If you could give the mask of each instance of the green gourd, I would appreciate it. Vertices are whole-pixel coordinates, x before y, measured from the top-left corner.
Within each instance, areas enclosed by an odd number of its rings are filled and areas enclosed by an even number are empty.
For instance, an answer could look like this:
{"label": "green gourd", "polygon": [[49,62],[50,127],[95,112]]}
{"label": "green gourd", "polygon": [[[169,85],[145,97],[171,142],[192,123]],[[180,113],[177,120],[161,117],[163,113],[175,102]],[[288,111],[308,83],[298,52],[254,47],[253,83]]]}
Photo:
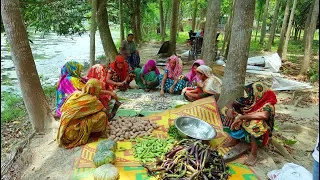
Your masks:
{"label": "green gourd", "polygon": [[99,151],[103,152],[104,151],[110,151],[108,150],[115,152],[117,148],[117,142],[116,142],[112,140],[104,140],[100,142],[99,143],[97,147],[97,151],[96,149],[97,153]]}
{"label": "green gourd", "polygon": [[113,165],[111,164],[105,164],[95,169],[93,176],[94,176],[94,180],[118,180],[120,176],[119,173],[118,169]]}
{"label": "green gourd", "polygon": [[116,159],[115,153],[111,151],[103,151],[105,152],[98,151],[97,153],[96,151],[95,157],[94,155],[93,161],[96,167],[98,167],[104,164],[114,164]]}

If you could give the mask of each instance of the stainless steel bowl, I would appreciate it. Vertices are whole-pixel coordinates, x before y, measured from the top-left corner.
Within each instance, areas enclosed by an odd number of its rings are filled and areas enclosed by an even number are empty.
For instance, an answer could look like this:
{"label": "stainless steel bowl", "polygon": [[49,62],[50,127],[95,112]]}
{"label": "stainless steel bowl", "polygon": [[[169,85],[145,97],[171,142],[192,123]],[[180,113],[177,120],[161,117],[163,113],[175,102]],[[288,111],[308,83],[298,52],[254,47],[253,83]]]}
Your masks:
{"label": "stainless steel bowl", "polygon": [[179,132],[182,137],[187,138],[189,137],[201,140],[210,140],[216,137],[217,134],[215,128],[208,123],[200,119],[192,117],[184,116],[183,116],[175,119],[174,123]]}

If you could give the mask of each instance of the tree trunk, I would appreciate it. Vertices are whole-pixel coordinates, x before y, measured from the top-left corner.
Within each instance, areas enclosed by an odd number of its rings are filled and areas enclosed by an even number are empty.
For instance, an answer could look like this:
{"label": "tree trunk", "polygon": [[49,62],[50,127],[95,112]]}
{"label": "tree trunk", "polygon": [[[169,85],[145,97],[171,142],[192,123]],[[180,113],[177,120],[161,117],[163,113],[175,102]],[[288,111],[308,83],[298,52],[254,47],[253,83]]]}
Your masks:
{"label": "tree trunk", "polygon": [[315,1],[312,8],[312,13],[311,18],[308,29],[305,41],[304,48],[304,56],[302,64],[302,67],[300,71],[300,75],[305,75],[307,72],[309,68],[310,64],[310,58],[312,51],[312,47],[313,43],[314,35],[316,29],[317,21],[319,13],[319,0],[315,0]]}
{"label": "tree trunk", "polygon": [[[237,0],[233,0],[232,10],[230,14],[230,19],[228,19],[228,28],[227,26],[228,30],[227,31],[224,39],[226,40],[224,40],[226,43],[226,48],[225,53],[222,49],[222,52],[224,52],[224,56],[226,60],[227,60],[229,49],[230,42],[231,36],[232,27],[234,15],[235,7],[235,1]],[[224,50],[224,47],[223,48]]]}
{"label": "tree trunk", "polygon": [[113,41],[110,30],[108,20],[108,14],[106,6],[106,0],[98,0],[98,1],[97,22],[99,30],[101,40],[102,44],[105,54],[106,58],[106,62],[107,64],[114,60],[118,52]]}
{"label": "tree trunk", "polygon": [[285,40],[283,48],[283,52],[281,57],[282,57],[283,60],[287,60],[287,53],[288,47],[288,43],[290,39],[291,30],[294,17],[295,9],[297,4],[297,0],[294,0],[293,5],[291,12],[288,26]]}
{"label": "tree trunk", "polygon": [[197,14],[197,10],[198,6],[197,8],[198,4],[198,0],[195,0],[194,3],[194,9],[192,23],[192,31],[195,31],[196,20]]}
{"label": "tree trunk", "polygon": [[261,29],[260,44],[264,44],[264,40],[266,33],[266,23],[268,15],[269,0],[266,0],[265,8],[264,10],[263,21]]}
{"label": "tree trunk", "polygon": [[230,46],[228,58],[226,65],[223,79],[223,83],[220,97],[218,103],[220,109],[228,102],[240,96],[243,96],[243,89],[245,81],[246,70],[248,57],[251,38],[254,17],[255,7],[255,0],[243,0],[239,1],[236,1],[235,6],[234,19],[232,27]]}
{"label": "tree trunk", "polygon": [[93,0],[91,1],[92,11],[91,19],[90,34],[90,66],[93,66],[95,63],[95,41],[96,25],[96,21],[97,5],[97,0]]}
{"label": "tree trunk", "polygon": [[231,7],[228,19],[228,21],[224,28],[224,38],[222,47],[221,51],[223,54],[227,54],[223,51],[225,51],[225,47],[227,44],[229,40],[229,38],[231,34],[231,27],[232,21],[231,21],[233,16],[235,0],[233,0],[232,7]]}
{"label": "tree trunk", "polygon": [[48,103],[42,88],[30,46],[26,30],[20,10],[19,0],[1,0],[1,14],[6,34],[10,47],[12,58],[19,83],[24,103],[26,107],[33,129],[37,132],[44,132],[45,128],[50,125],[54,120]]}
{"label": "tree trunk", "polygon": [[170,6],[166,8],[164,9],[166,9],[165,13],[164,26],[164,30],[166,33],[167,25],[169,24],[168,21],[169,12]]}
{"label": "tree trunk", "polygon": [[287,28],[287,24],[290,8],[290,4],[291,0],[289,0],[285,1],[287,2],[286,4],[284,16],[282,25],[280,34],[280,38],[278,46],[277,52],[280,57],[282,57],[283,46],[285,38]]}
{"label": "tree trunk", "polygon": [[120,37],[121,43],[124,39],[124,29],[123,14],[123,0],[119,0],[119,12],[120,26]]}
{"label": "tree trunk", "polygon": [[298,37],[299,42],[301,38],[301,30],[302,32],[301,28],[299,28]]}
{"label": "tree trunk", "polygon": [[280,1],[282,0],[277,0],[276,2],[276,6],[274,12],[272,24],[270,29],[270,33],[268,41],[268,44],[266,50],[269,51],[271,50],[271,46],[273,45],[274,38],[276,30],[278,17],[280,5]]}
{"label": "tree trunk", "polygon": [[163,0],[159,0],[160,14],[160,26],[161,38],[161,42],[162,44],[165,40],[165,30],[164,19],[163,4]]}
{"label": "tree trunk", "polygon": [[303,43],[304,45],[305,43],[306,34],[308,34],[307,31],[308,31],[308,27],[310,27],[310,22],[312,14],[312,10],[314,6],[315,2],[315,0],[313,0],[311,6],[310,6],[308,15],[306,19],[304,30]]}
{"label": "tree trunk", "polygon": [[254,41],[258,40],[257,39],[257,35],[259,30],[259,25],[261,18],[261,11],[259,11],[257,24],[255,36],[255,40]]}
{"label": "tree trunk", "polygon": [[169,55],[176,54],[176,42],[177,34],[178,24],[179,10],[179,6],[180,0],[172,0],[173,5],[172,6],[172,16],[170,32],[170,42],[169,49],[168,53]]}
{"label": "tree trunk", "polygon": [[294,40],[297,40],[298,38],[298,34],[299,30],[298,27],[295,27],[294,30]]}
{"label": "tree trunk", "polygon": [[[135,14],[136,22],[136,29],[137,33],[136,31],[137,35],[136,33],[135,38],[136,36],[135,40],[139,39],[138,40],[138,42],[141,42],[142,41],[141,26],[141,0],[136,0],[136,10],[135,8],[136,12]],[[138,44],[140,43],[135,42]]]}
{"label": "tree trunk", "polygon": [[203,55],[203,59],[205,60],[209,67],[211,67],[216,57],[216,53],[217,53],[215,48],[216,42],[215,40],[216,38],[218,26],[220,14],[221,4],[221,0],[212,0],[208,2],[208,8],[207,12],[205,29],[204,34],[202,51]]}

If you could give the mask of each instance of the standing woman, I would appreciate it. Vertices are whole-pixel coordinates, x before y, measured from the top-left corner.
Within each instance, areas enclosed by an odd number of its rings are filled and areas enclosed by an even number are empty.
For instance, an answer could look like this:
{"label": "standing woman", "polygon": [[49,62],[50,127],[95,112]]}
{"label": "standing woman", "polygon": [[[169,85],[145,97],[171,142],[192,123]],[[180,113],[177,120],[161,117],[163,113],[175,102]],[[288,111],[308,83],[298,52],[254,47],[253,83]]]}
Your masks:
{"label": "standing woman", "polygon": [[192,101],[213,95],[217,102],[221,89],[222,83],[220,79],[217,77],[213,75],[212,70],[211,68],[205,65],[201,65],[196,69],[196,73],[198,77],[200,80],[199,86],[196,88],[186,88],[184,93],[183,93],[185,97],[188,101]]}
{"label": "standing woman", "polygon": [[68,61],[61,69],[60,80],[58,81],[56,93],[56,116],[59,117],[61,116],[61,112],[60,109],[64,102],[67,97],[75,91],[77,90],[81,90],[84,86],[87,80],[86,78],[81,77],[81,72],[83,68],[83,67],[80,63],[73,61]]}
{"label": "standing woman", "polygon": [[[106,83],[107,79],[107,68],[102,64],[94,64],[89,70],[87,77],[87,79],[91,79],[94,78],[98,80],[102,83],[103,86],[102,87],[103,90],[110,90],[110,88],[108,84]],[[109,101],[111,100],[111,96],[107,94],[103,94],[105,95],[100,95],[99,99],[102,103],[107,110],[109,106]]]}
{"label": "standing woman", "polygon": [[112,90],[117,88],[121,90],[122,91],[126,91],[129,87],[130,82],[132,81],[135,75],[136,74],[130,73],[129,72],[129,67],[127,63],[125,61],[124,57],[120,55],[118,55],[113,63],[110,64],[107,76],[107,81],[105,82],[110,85],[110,89],[112,89]]}
{"label": "standing woman", "polygon": [[164,94],[164,92],[168,92],[172,94],[180,94],[182,90],[186,85],[186,81],[182,79],[179,79],[179,78],[182,74],[182,65],[179,64],[179,59],[178,57],[173,55],[169,58],[168,62],[164,71],[164,75],[161,75],[161,74],[158,76],[159,80],[160,83],[161,81],[161,86],[160,95],[163,96]]}
{"label": "standing woman", "polygon": [[136,76],[135,79],[136,83],[141,89],[145,89],[147,92],[152,89],[158,86],[159,84],[158,76],[160,73],[157,67],[156,68],[156,64],[155,60],[151,59],[140,69],[141,68],[136,68],[135,71]]}

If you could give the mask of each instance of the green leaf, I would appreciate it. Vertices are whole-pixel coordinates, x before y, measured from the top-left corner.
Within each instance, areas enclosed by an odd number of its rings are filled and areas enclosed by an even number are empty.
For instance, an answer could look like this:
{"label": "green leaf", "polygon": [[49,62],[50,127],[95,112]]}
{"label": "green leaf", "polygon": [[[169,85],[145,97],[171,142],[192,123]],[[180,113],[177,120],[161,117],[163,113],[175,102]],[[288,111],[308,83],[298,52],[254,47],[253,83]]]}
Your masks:
{"label": "green leaf", "polygon": [[287,145],[292,145],[296,143],[298,141],[294,140],[287,140],[283,143]]}

